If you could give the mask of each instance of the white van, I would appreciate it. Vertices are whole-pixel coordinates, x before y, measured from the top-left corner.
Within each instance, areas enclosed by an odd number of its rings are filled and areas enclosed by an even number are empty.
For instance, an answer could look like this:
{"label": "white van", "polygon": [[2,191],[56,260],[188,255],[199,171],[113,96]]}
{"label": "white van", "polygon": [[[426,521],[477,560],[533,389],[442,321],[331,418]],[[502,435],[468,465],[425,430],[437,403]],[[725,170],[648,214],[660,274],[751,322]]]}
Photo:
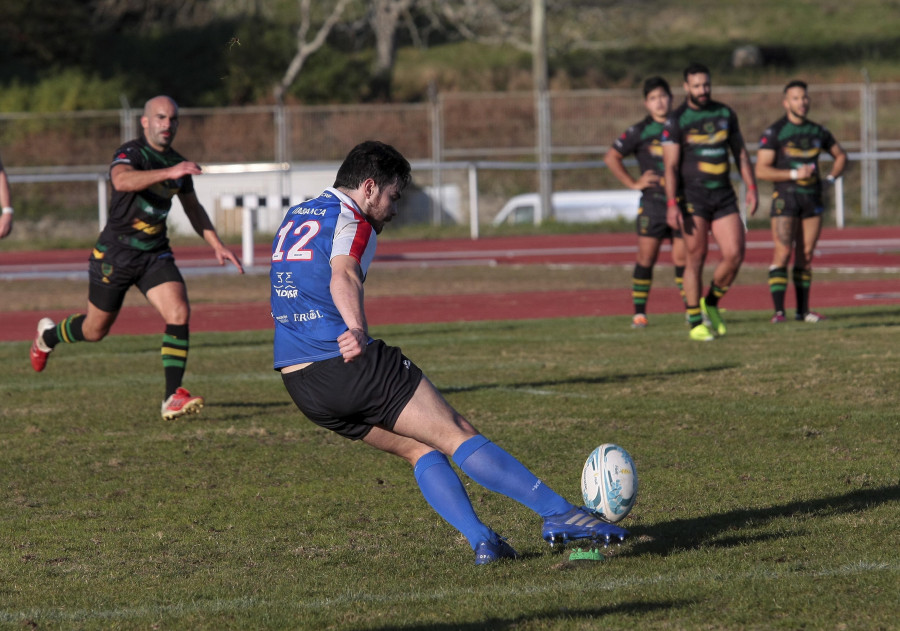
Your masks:
{"label": "white van", "polygon": [[[552,193],[553,218],[558,222],[575,223],[591,223],[619,219],[635,219],[637,215],[642,191],[624,189],[624,190],[588,191],[564,191]],[[507,202],[493,220],[493,225],[500,225],[505,222],[514,224],[533,223],[536,215],[536,210],[540,205],[540,195],[536,193],[528,193],[515,196]]]}

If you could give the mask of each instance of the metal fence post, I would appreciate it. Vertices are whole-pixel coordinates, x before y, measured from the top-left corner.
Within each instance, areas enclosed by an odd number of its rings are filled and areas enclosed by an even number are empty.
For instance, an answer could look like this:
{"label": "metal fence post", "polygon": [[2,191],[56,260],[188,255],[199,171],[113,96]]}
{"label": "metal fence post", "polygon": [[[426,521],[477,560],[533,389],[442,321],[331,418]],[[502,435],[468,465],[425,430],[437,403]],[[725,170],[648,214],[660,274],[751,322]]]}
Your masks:
{"label": "metal fence post", "polygon": [[107,177],[106,174],[97,176],[98,208],[99,231],[102,231],[108,220],[108,206]]}
{"label": "metal fence post", "polygon": [[438,227],[441,223],[441,212],[443,208],[442,179],[442,170],[441,166],[442,156],[442,105],[435,82],[431,81],[429,85],[429,95],[431,104],[430,112],[432,155],[432,194],[431,198],[432,214],[432,224]]}
{"label": "metal fence post", "polygon": [[548,91],[541,91],[536,93],[536,102],[538,122],[538,139],[539,184],[540,204],[535,215],[535,224],[541,224],[543,220],[553,217],[552,196],[551,148],[552,142],[550,126],[550,99]]}
{"label": "metal fence post", "polygon": [[873,198],[872,177],[876,162],[872,157],[874,153],[873,142],[873,113],[871,85],[868,73],[863,71],[865,81],[861,88],[860,107],[860,142],[861,146],[860,175],[861,195],[860,199],[861,217],[870,217],[876,215],[875,202]]}
{"label": "metal fence post", "polygon": [[836,226],[840,229],[844,228],[845,222],[844,197],[843,177],[837,177],[834,182],[834,194],[835,210]]}
{"label": "metal fence post", "polygon": [[244,267],[248,269],[253,267],[254,261],[254,240],[253,213],[257,211],[259,204],[258,196],[252,194],[243,196],[242,217],[242,255]]}
{"label": "metal fence post", "polygon": [[866,115],[869,120],[869,150],[874,157],[871,161],[868,172],[868,206],[865,210],[864,216],[878,218],[878,188],[879,160],[877,156],[878,150],[877,101],[877,86],[867,82],[868,104]]}
{"label": "metal fence post", "polygon": [[469,163],[468,170],[469,197],[470,215],[470,235],[473,240],[479,239],[479,219],[478,196],[478,179],[477,166],[475,162]]}

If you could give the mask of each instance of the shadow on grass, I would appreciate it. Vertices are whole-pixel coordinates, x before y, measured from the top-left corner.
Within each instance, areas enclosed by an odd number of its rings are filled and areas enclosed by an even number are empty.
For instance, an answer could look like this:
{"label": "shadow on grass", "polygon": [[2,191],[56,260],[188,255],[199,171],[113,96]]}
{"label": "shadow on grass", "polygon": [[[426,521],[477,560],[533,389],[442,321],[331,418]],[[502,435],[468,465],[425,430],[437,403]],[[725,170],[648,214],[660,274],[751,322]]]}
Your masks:
{"label": "shadow on grass", "polygon": [[221,408],[242,408],[246,409],[265,408],[270,408],[293,407],[293,403],[287,399],[286,400],[274,402],[248,402],[244,401],[228,402],[217,402],[208,407]]}
{"label": "shadow on grass", "polygon": [[641,380],[649,378],[661,378],[694,374],[702,374],[741,368],[739,363],[729,363],[697,368],[674,368],[670,370],[624,374],[615,374],[592,377],[575,377],[566,379],[550,380],[505,384],[499,383],[488,383],[469,386],[452,386],[439,388],[442,393],[457,393],[496,389],[521,389],[580,384],[603,384],[624,383],[633,380]]}
{"label": "shadow on grass", "polygon": [[890,319],[889,324],[895,325],[900,323],[900,305],[896,306],[898,307],[875,311],[873,310],[846,312],[841,312],[828,319],[841,320],[847,319],[868,320],[879,320],[887,318]]}
{"label": "shadow on grass", "polygon": [[378,631],[405,630],[438,631],[447,630],[472,631],[485,629],[496,630],[519,628],[523,623],[527,624],[532,622],[543,623],[569,622],[574,624],[580,621],[593,620],[612,615],[638,615],[661,611],[667,611],[692,605],[693,601],[683,600],[669,600],[667,601],[649,601],[631,602],[604,607],[570,608],[562,608],[557,611],[518,616],[513,618],[488,618],[477,622],[463,623],[458,622],[446,623],[392,625],[370,628]]}
{"label": "shadow on grass", "polygon": [[834,319],[852,318],[856,320],[862,320],[862,322],[850,323],[841,326],[844,329],[856,329],[878,327],[893,327],[900,326],[900,305],[898,308],[891,310],[867,311],[862,313],[842,314],[835,315]]}
{"label": "shadow on grass", "polygon": [[646,527],[636,527],[629,530],[636,541],[628,554],[652,554],[665,556],[677,550],[694,549],[705,547],[734,547],[769,538],[781,538],[760,533],[741,535],[738,531],[747,528],[756,528],[776,519],[806,517],[821,517],[841,513],[864,510],[870,507],[900,500],[900,485],[858,490],[845,494],[811,500],[791,502],[766,508],[739,510],[696,518],[675,520]]}

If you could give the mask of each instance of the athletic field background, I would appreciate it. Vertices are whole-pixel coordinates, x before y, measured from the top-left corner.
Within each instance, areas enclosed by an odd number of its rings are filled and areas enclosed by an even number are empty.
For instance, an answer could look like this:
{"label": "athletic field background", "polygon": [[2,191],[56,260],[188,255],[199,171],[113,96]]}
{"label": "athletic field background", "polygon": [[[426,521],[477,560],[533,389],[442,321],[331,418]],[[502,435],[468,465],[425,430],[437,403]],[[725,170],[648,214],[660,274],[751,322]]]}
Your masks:
{"label": "athletic field background", "polygon": [[632,540],[604,551],[604,562],[570,564],[567,549],[552,550],[540,538],[540,519],[530,511],[463,478],[478,513],[522,554],[522,560],[476,568],[468,544],[425,505],[406,463],[316,428],[295,410],[272,366],[265,268],[244,276],[212,271],[204,247],[176,249],[194,307],[186,387],[208,399],[202,414],[173,422],[160,421],[162,325],[135,292],[104,342],[58,347],[43,374],[33,373],[26,356],[38,317],[84,309],[86,252],[0,253],[0,538],[0,627],[48,629],[597,629],[897,629],[900,562],[897,373],[899,336],[898,236],[888,228],[825,233],[815,271],[812,304],[830,318],[816,325],[792,322],[771,326],[766,281],[768,234],[751,232],[746,266],[724,301],[728,335],[711,343],[690,342],[666,255],[655,270],[647,330],[630,330],[630,272],[634,255],[634,235],[581,235],[480,241],[412,242],[384,240],[366,285],[372,334],[402,347],[461,413],[572,501],[578,501],[580,468],[590,451],[603,441],[621,444],[635,457],[640,483],[638,503],[625,522]]}

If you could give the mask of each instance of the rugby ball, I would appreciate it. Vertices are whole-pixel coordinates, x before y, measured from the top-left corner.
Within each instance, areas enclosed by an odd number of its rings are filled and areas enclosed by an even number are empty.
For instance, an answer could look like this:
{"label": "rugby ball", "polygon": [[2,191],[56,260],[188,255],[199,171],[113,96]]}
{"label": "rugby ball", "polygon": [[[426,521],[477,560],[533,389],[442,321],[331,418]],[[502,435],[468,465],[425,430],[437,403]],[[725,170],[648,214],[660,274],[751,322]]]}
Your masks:
{"label": "rugby ball", "polygon": [[584,465],[581,480],[582,492],[585,506],[590,510],[601,514],[605,520],[614,523],[619,521],[628,515],[636,501],[638,489],[638,479],[634,462],[628,452],[618,445],[607,443],[599,446],[591,452]]}

